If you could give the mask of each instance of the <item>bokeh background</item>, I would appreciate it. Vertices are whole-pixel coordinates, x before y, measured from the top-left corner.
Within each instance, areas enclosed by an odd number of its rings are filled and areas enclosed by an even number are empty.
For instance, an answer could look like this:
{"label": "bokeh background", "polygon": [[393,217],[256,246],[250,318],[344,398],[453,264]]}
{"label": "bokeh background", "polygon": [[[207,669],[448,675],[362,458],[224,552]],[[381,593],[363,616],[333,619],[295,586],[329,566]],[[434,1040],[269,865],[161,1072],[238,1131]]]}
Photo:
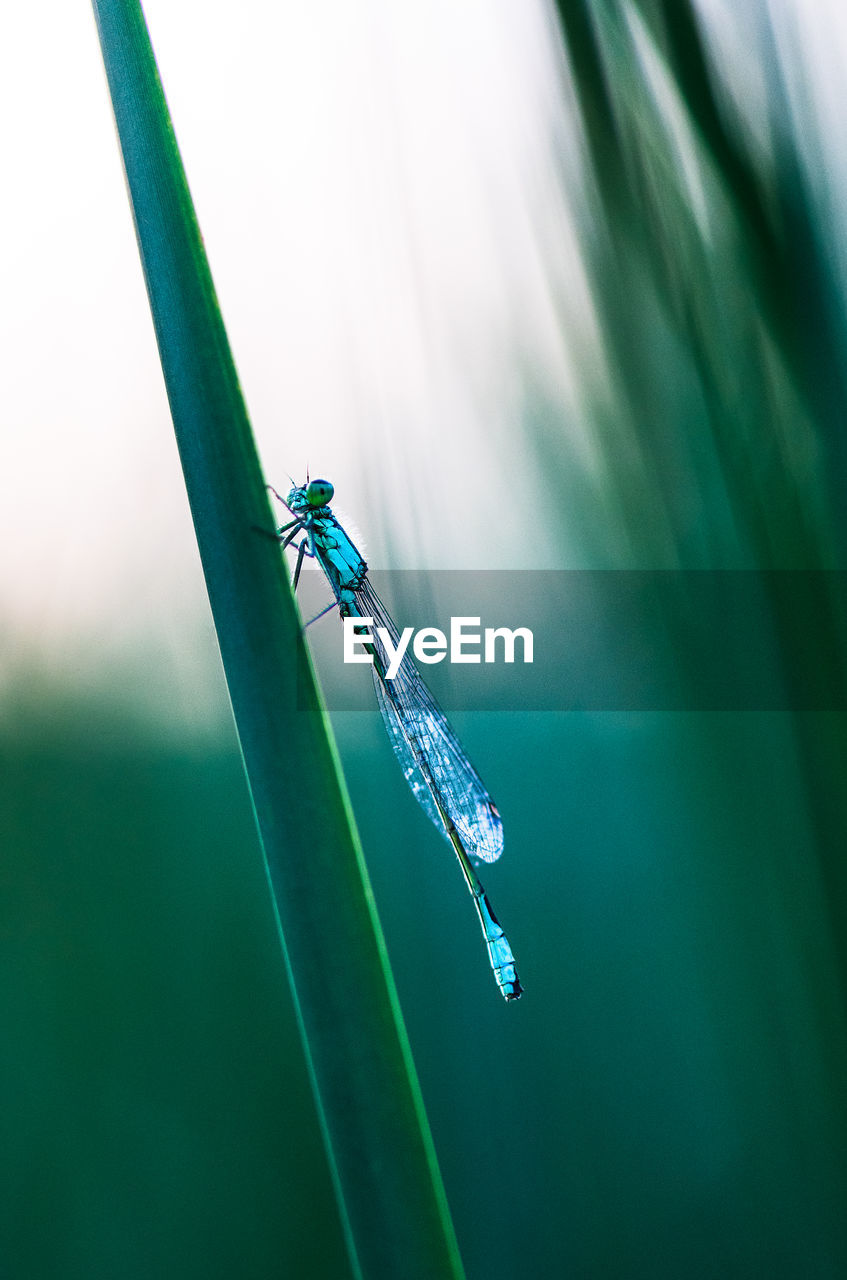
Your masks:
{"label": "bokeh background", "polygon": [[[486,883],[518,955],[527,997],[514,1007],[498,1000],[459,872],[402,783],[376,712],[336,713],[334,721],[468,1277],[839,1277],[846,1273],[845,713],[801,708],[844,704],[844,612],[837,577],[809,576],[802,609],[773,570],[841,570],[845,551],[846,18],[836,1],[586,0],[299,6],[147,0],[148,21],[266,473],[280,488],[309,468],[335,481],[338,510],[375,566],[428,569],[680,570],[681,611],[658,620],[657,648],[676,687],[687,674],[682,616],[704,568],[762,573],[772,642],[793,711],[462,713],[455,722],[505,815],[507,852]],[[345,1277],[347,1266],[193,541],[90,12],[51,1],[6,14],[6,69],[0,83],[7,179],[2,217],[3,465],[0,475],[0,827],[2,831],[0,1243],[9,1277]]]}

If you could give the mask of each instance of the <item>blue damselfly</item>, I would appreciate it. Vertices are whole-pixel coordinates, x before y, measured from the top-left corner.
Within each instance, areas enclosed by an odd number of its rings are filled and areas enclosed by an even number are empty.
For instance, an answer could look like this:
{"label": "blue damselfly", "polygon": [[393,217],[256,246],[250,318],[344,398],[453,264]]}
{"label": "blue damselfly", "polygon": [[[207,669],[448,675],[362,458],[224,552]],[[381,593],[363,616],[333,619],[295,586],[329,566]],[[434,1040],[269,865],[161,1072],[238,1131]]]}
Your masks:
{"label": "blue damselfly", "polygon": [[275,531],[283,548],[297,544],[297,557],[293,581],[296,590],[305,556],[316,559],[329,583],[342,618],[362,618],[363,645],[373,658],[373,676],[377,701],[392,746],[411,790],[433,823],[454,848],[478,914],[495,978],[506,1001],[520,998],[522,991],[512,951],[471,862],[494,862],[503,849],[503,826],[497,809],[446,718],[406,651],[394,678],[388,679],[389,655],[380,633],[388,638],[396,653],[399,637],[397,627],[367,578],[367,564],[328,507],[335,491],[327,480],[307,480],[306,484],[293,487],[286,498],[270,489],[294,517]]}

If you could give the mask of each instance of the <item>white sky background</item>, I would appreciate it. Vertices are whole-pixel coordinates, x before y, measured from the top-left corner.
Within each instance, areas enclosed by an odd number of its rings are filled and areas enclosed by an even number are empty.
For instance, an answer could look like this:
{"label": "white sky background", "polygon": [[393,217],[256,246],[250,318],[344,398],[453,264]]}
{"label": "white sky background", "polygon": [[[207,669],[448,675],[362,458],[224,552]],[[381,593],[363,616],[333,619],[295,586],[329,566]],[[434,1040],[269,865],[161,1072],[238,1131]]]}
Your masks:
{"label": "white sky background", "polygon": [[[578,164],[557,56],[542,0],[370,0],[269,6],[257,0],[148,0],[145,9],[267,478],[281,487],[308,467],[335,482],[338,514],[350,517],[374,565],[486,568],[562,565],[562,551],[540,530],[528,537],[527,498],[543,501],[543,488],[522,442],[521,418],[529,385],[559,404],[574,462],[589,459],[590,444],[579,432],[579,373],[594,359],[591,314],[563,187],[579,199]],[[0,490],[0,662],[7,685],[21,665],[45,665],[78,681],[97,680],[140,639],[179,688],[188,689],[197,662],[185,637],[208,630],[208,615],[132,228],[93,20],[88,5],[49,0],[40,6],[15,6],[5,17],[5,63],[0,85],[6,183],[0,214],[0,282],[3,365]],[[840,95],[847,61],[847,20],[835,0],[771,0],[791,59],[806,38],[817,73],[813,79],[843,226],[844,114]],[[738,84],[750,86],[753,128],[758,120],[748,40],[724,0],[703,0],[728,68],[738,59]]]}

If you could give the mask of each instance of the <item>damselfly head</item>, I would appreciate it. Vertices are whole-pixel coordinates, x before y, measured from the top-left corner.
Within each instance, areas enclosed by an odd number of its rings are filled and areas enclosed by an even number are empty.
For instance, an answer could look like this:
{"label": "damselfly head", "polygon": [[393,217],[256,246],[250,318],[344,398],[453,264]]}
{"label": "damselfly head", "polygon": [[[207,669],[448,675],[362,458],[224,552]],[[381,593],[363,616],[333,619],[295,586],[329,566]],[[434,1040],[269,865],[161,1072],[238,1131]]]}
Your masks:
{"label": "damselfly head", "polygon": [[312,507],[321,507],[326,505],[332,500],[334,493],[333,485],[326,480],[317,479],[308,482],[306,487],[305,496],[307,504]]}

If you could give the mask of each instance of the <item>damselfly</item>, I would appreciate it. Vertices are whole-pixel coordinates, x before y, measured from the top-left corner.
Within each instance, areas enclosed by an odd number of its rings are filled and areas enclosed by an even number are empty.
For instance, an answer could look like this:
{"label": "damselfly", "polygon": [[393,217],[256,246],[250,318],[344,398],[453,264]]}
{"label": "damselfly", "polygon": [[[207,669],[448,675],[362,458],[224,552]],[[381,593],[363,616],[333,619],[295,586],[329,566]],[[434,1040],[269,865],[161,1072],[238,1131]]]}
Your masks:
{"label": "damselfly", "polygon": [[284,549],[301,535],[293,581],[296,590],[305,556],[316,558],[327,579],[342,617],[363,618],[360,630],[369,639],[361,641],[373,659],[373,676],[377,700],[392,747],[412,791],[434,825],[453,846],[478,914],[495,978],[506,1001],[520,998],[522,991],[512,951],[471,862],[494,862],[504,848],[502,822],[497,809],[446,718],[406,652],[394,678],[388,680],[389,656],[382,636],[387,636],[396,653],[399,631],[367,578],[367,564],[328,507],[335,490],[327,480],[308,480],[305,485],[293,487],[285,500],[274,489],[270,490],[294,517],[275,531]]}

